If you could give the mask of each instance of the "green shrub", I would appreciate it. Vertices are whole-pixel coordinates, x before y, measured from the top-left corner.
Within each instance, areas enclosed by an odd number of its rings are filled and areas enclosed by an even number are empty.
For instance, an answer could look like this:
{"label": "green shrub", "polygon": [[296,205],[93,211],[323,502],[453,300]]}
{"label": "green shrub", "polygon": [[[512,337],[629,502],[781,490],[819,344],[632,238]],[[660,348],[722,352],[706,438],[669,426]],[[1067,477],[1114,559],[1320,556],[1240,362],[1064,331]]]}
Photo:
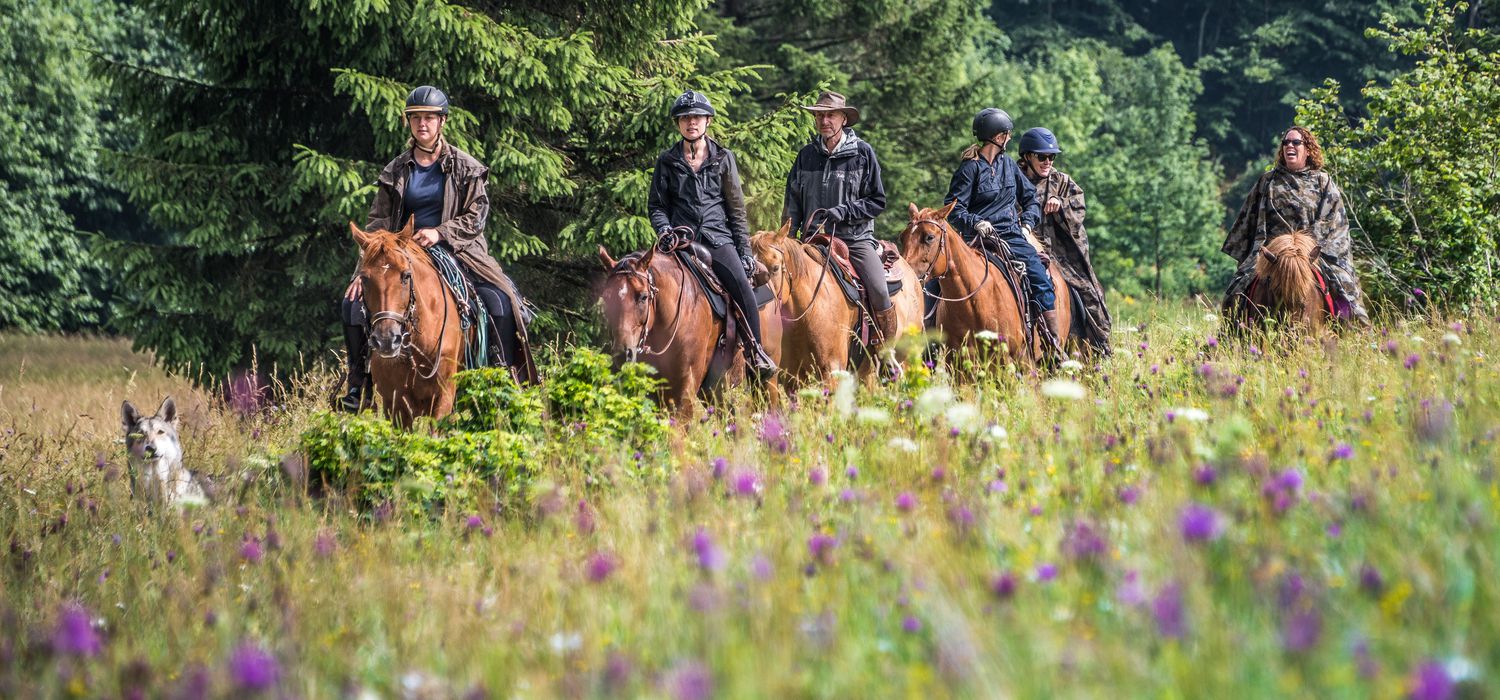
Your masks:
{"label": "green shrub", "polygon": [[474,431],[500,430],[525,434],[540,434],[543,428],[544,404],[539,387],[523,387],[516,382],[509,370],[502,368],[483,368],[460,372],[456,375],[457,395],[453,413],[443,421],[444,427],[455,430]]}
{"label": "green shrub", "polygon": [[549,368],[545,389],[549,408],[553,417],[573,424],[588,434],[639,446],[662,439],[666,432],[666,424],[652,397],[661,380],[654,376],[654,369],[642,363],[627,363],[617,372],[611,369],[611,358],[592,349],[575,347],[559,360],[559,364]]}

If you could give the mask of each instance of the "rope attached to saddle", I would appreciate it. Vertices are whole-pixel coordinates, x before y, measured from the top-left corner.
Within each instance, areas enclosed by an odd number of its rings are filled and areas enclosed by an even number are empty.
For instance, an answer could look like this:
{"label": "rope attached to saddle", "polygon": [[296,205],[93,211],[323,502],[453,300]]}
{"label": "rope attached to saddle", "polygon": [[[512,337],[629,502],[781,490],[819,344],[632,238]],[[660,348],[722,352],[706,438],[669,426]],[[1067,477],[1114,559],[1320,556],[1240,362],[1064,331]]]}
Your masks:
{"label": "rope attached to saddle", "polygon": [[465,367],[470,370],[487,366],[488,356],[488,328],[490,321],[485,304],[453,255],[444,246],[432,245],[426,249],[436,271],[454,297],[460,312],[461,327],[466,334],[471,327],[475,328],[474,342],[465,343]]}

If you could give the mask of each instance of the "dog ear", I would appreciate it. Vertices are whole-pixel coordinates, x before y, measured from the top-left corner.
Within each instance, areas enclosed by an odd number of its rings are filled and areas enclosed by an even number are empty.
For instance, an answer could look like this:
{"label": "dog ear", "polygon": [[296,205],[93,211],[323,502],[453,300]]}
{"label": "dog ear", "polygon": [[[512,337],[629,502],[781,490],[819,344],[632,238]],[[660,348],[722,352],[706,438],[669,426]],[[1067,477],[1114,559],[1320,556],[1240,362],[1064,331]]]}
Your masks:
{"label": "dog ear", "polygon": [[178,422],[178,416],[175,403],[171,396],[167,396],[163,401],[157,411],[157,416],[163,420],[176,426]]}
{"label": "dog ear", "polygon": [[920,210],[914,202],[909,202],[908,210],[909,212],[910,221],[916,221],[920,215]]}
{"label": "dog ear", "polygon": [[956,199],[953,201],[948,203],[946,207],[939,211],[937,218],[943,221],[946,221],[956,205]]}
{"label": "dog ear", "polygon": [[351,220],[349,226],[352,236],[361,248],[368,248],[376,239],[376,235],[373,233],[366,232],[361,229]]}
{"label": "dog ear", "polygon": [[122,404],[121,412],[122,424],[123,428],[126,433],[132,432],[139,421],[140,417],[138,410],[126,399]]}
{"label": "dog ear", "polygon": [[598,257],[603,267],[606,272],[613,270],[617,263],[617,261],[611,257],[604,246],[600,245],[598,248]]}
{"label": "dog ear", "polygon": [[1278,256],[1263,247],[1260,251],[1260,255],[1267,260],[1267,262],[1274,265],[1279,262]]}

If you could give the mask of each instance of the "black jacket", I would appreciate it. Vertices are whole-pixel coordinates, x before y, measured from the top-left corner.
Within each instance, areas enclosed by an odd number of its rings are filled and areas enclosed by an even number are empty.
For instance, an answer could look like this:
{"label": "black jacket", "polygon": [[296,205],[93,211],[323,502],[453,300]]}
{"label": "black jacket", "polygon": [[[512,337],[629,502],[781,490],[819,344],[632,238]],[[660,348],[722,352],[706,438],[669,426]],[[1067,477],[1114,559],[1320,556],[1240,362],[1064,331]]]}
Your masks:
{"label": "black jacket", "polygon": [[982,220],[990,222],[1001,236],[1019,235],[1022,224],[1034,231],[1040,222],[1041,209],[1035,195],[1035,187],[1021,172],[1018,165],[1008,156],[1000,153],[993,163],[985,162],[982,157],[964,161],[952,177],[949,192],[943,202],[957,202],[948,219],[971,244],[975,225]]}
{"label": "black jacket", "polygon": [[846,127],[842,138],[832,153],[828,152],[821,137],[816,134],[810,143],[800,150],[788,176],[783,217],[791,220],[793,232],[805,229],[808,216],[818,209],[829,209],[831,233],[847,241],[874,240],[874,218],[886,208],[886,196],[880,167],[873,149]]}
{"label": "black jacket", "polygon": [[649,217],[654,230],[682,226],[691,227],[697,234],[698,240],[714,248],[731,242],[742,257],[750,254],[748,225],[741,181],[734,155],[730,150],[705,137],[708,152],[704,164],[695,173],[684,157],[681,140],[658,156],[652,178],[648,201]]}

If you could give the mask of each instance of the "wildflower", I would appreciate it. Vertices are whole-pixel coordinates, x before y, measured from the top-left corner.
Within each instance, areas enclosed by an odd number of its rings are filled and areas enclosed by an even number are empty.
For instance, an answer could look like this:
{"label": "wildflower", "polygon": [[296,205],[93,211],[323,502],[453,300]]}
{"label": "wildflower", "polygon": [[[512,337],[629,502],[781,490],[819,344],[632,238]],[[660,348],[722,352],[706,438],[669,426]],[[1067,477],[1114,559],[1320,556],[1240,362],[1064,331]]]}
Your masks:
{"label": "wildflower", "polygon": [[1135,485],[1127,485],[1120,488],[1118,492],[1118,497],[1121,502],[1126,505],[1134,505],[1139,499],[1141,492],[1140,488]]}
{"label": "wildflower", "polygon": [[1086,397],[1088,391],[1080,384],[1071,380],[1057,379],[1050,379],[1041,384],[1041,393],[1046,397],[1063,400],[1080,400]]}
{"label": "wildflower", "polygon": [[1194,478],[1195,482],[1202,486],[1210,486],[1215,483],[1217,476],[1216,470],[1212,466],[1204,464],[1197,468],[1194,472]]}
{"label": "wildflower", "polygon": [[919,451],[919,447],[916,442],[908,438],[902,437],[895,437],[888,440],[887,447],[907,453],[915,453]]}
{"label": "wildflower", "polygon": [[731,481],[733,494],[742,497],[759,497],[763,489],[763,485],[760,475],[752,469],[745,468],[736,472]]}
{"label": "wildflower", "polygon": [[954,400],[954,393],[952,389],[943,385],[934,385],[924,390],[917,398],[914,404],[918,412],[925,418],[932,418],[943,412]]}
{"label": "wildflower", "polygon": [[1008,431],[1003,427],[997,424],[989,426],[988,432],[989,438],[994,441],[1005,441],[1008,437]]}
{"label": "wildflower", "polygon": [[723,552],[714,542],[711,535],[705,529],[700,527],[695,532],[690,541],[690,545],[697,559],[699,567],[706,572],[712,572],[717,571],[723,567],[725,560]]}
{"label": "wildflower", "polygon": [[1070,374],[1077,374],[1083,367],[1082,363],[1074,359],[1070,359],[1063,361],[1060,365],[1060,369]]}
{"label": "wildflower", "polygon": [[1309,605],[1302,605],[1287,615],[1283,621],[1281,633],[1282,642],[1285,649],[1292,652],[1302,652],[1315,647],[1321,637],[1322,627],[1322,618],[1316,607]]}
{"label": "wildflower", "polygon": [[897,495],[895,502],[897,509],[904,513],[908,513],[915,509],[916,503],[915,497],[909,492],[904,491]]}
{"label": "wildflower", "polygon": [[862,407],[858,409],[855,417],[859,422],[872,425],[882,425],[890,422],[890,414],[887,410],[876,407]]}
{"label": "wildflower", "polygon": [[948,407],[944,414],[945,421],[956,431],[968,431],[977,426],[981,418],[980,411],[975,405],[968,403],[957,403]]}
{"label": "wildflower", "polygon": [[1446,400],[1436,403],[1431,399],[1424,399],[1414,417],[1414,430],[1419,438],[1428,442],[1437,442],[1446,436],[1451,430],[1454,419],[1454,408],[1452,403]]}
{"label": "wildflower", "polygon": [[1165,637],[1181,639],[1186,633],[1185,618],[1181,587],[1175,582],[1162,588],[1152,600],[1151,609],[1156,622],[1158,633]]}
{"label": "wildflower", "polygon": [[616,570],[618,563],[613,555],[603,552],[596,552],[587,561],[585,567],[585,575],[590,582],[599,583],[608,579]]}
{"label": "wildflower", "polygon": [[1346,442],[1339,442],[1334,448],[1330,456],[1331,459],[1347,460],[1352,458],[1354,453],[1352,445]]}
{"label": "wildflower", "polygon": [[1225,528],[1221,514],[1212,508],[1199,504],[1194,503],[1184,507],[1179,516],[1179,528],[1184,539],[1189,542],[1204,542],[1218,540],[1223,534]]}
{"label": "wildflower", "polygon": [[838,541],[835,537],[822,533],[815,533],[808,541],[809,552],[815,562],[826,566],[832,564],[833,552],[838,545]]}
{"label": "wildflower", "polygon": [[902,622],[902,630],[908,633],[914,633],[919,632],[922,628],[922,624],[919,618],[913,615],[906,615]]}
{"label": "wildflower", "polygon": [[321,557],[328,557],[334,552],[337,546],[337,541],[333,534],[329,531],[325,529],[321,529],[315,536],[313,546],[314,552]]}
{"label": "wildflower", "polygon": [[707,700],[713,696],[713,679],[711,671],[699,662],[683,662],[676,665],[667,675],[666,684],[670,690],[671,696],[676,700]]}
{"label": "wildflower", "polygon": [[1094,560],[1101,559],[1107,551],[1107,545],[1103,537],[1093,525],[1085,520],[1076,520],[1066,528],[1060,548],[1065,555],[1074,560]]}
{"label": "wildflower", "polygon": [[1371,596],[1377,598],[1383,593],[1385,586],[1385,582],[1379,570],[1369,563],[1366,563],[1361,566],[1359,573],[1359,586],[1362,591]]}
{"label": "wildflower", "polygon": [[1034,577],[1039,582],[1048,582],[1054,580],[1058,573],[1058,568],[1055,564],[1049,563],[1044,563],[1034,569]]}
{"label": "wildflower", "polygon": [[1410,370],[1415,368],[1418,364],[1420,360],[1420,355],[1415,353],[1408,355],[1404,362],[1405,369]]}
{"label": "wildflower", "polygon": [[[576,531],[582,535],[588,535],[593,533],[596,528],[596,517],[594,509],[589,505],[585,499],[580,499],[575,512],[574,523]],[[489,534],[487,528],[486,535]]]}
{"label": "wildflower", "polygon": [[256,644],[246,642],[237,647],[232,653],[228,662],[229,674],[238,689],[251,693],[256,693],[272,688],[277,682],[280,675],[280,669],[274,656]]}
{"label": "wildflower", "polygon": [[1441,663],[1434,661],[1427,661],[1420,665],[1413,673],[1408,684],[1410,689],[1408,695],[1411,700],[1449,700],[1455,696],[1456,692],[1455,683]]}
{"label": "wildflower", "polygon": [[1000,574],[993,578],[990,585],[991,592],[998,598],[1002,600],[1007,600],[1014,596],[1017,586],[1017,580],[1014,574],[1008,571]]}
{"label": "wildflower", "polygon": [[1443,335],[1441,340],[1445,345],[1456,346],[1461,344],[1461,338],[1456,333],[1448,332]]}
{"label": "wildflower", "polygon": [[845,474],[847,478],[851,481],[857,479],[859,475],[859,469],[855,466],[849,466],[846,470]]}
{"label": "wildflower", "polygon": [[760,429],[760,439],[771,450],[784,454],[789,451],[789,443],[788,434],[781,416],[771,411],[764,416]]}
{"label": "wildflower", "polygon": [[762,553],[757,553],[752,559],[750,565],[750,569],[753,576],[760,581],[767,581],[771,579],[774,573],[772,564],[769,559]]}
{"label": "wildflower", "polygon": [[1209,414],[1205,411],[1201,409],[1193,407],[1184,407],[1174,409],[1171,413],[1184,420],[1191,422],[1203,422],[1208,420]]}
{"label": "wildflower", "polygon": [[711,463],[711,472],[714,480],[722,479],[728,468],[728,460],[721,456],[713,459]]}
{"label": "wildflower", "polygon": [[261,562],[263,557],[263,551],[259,538],[246,536],[242,542],[240,550],[240,555],[243,560],[253,564],[257,564]]}
{"label": "wildflower", "polygon": [[827,472],[823,467],[819,466],[820,467],[814,467],[809,473],[809,483],[814,486],[821,486],[825,484],[827,480]]}
{"label": "wildflower", "polygon": [[985,341],[997,341],[1001,338],[997,332],[989,330],[981,330],[973,334],[973,337],[978,340]]}
{"label": "wildflower", "polygon": [[67,603],[62,606],[52,637],[53,650],[58,653],[71,655],[92,657],[100,653],[104,643],[93,627],[89,613],[79,603]]}
{"label": "wildflower", "polygon": [[1133,569],[1126,572],[1122,581],[1116,590],[1116,598],[1123,605],[1134,607],[1145,604],[1147,600],[1146,592],[1140,580],[1139,573]]}
{"label": "wildflower", "polygon": [[483,527],[483,521],[480,515],[472,514],[467,517],[465,527],[468,532],[476,531]]}

